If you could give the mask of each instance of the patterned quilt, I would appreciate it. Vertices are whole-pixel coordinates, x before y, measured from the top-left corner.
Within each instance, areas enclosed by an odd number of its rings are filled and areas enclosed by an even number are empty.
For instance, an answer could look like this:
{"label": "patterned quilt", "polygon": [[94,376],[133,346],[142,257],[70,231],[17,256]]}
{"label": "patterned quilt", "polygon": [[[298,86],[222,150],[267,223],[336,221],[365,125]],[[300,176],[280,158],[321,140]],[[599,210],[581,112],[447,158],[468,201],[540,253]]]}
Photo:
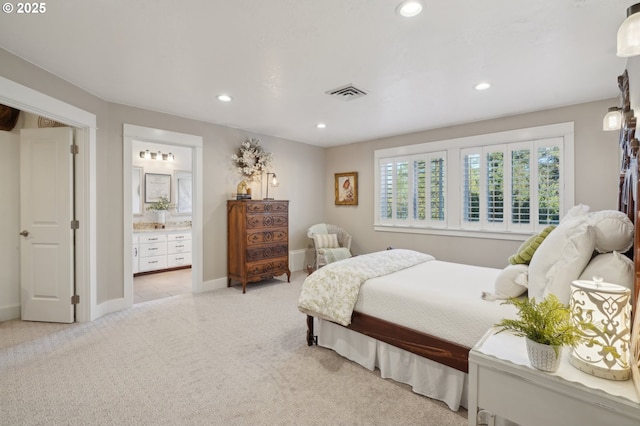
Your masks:
{"label": "patterned quilt", "polygon": [[303,313],[338,323],[345,326],[350,324],[353,310],[356,303],[361,286],[366,280],[395,272],[427,261],[434,260],[433,256],[411,250],[399,249],[393,249],[349,258],[341,261],[329,264],[309,275],[303,283],[298,303],[298,309]]}

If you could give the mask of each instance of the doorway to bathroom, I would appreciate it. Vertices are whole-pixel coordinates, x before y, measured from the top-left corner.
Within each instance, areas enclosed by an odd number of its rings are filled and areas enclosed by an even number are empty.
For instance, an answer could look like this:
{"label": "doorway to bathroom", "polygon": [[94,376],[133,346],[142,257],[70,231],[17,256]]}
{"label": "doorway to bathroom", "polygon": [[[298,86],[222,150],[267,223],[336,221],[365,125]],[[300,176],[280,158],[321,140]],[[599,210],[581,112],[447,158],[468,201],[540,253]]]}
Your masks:
{"label": "doorway to bathroom", "polygon": [[125,296],[133,304],[189,292],[200,292],[202,285],[202,202],[201,198],[202,166],[201,156],[202,137],[124,124],[125,189],[132,197],[125,197],[125,252],[128,257],[125,261]]}

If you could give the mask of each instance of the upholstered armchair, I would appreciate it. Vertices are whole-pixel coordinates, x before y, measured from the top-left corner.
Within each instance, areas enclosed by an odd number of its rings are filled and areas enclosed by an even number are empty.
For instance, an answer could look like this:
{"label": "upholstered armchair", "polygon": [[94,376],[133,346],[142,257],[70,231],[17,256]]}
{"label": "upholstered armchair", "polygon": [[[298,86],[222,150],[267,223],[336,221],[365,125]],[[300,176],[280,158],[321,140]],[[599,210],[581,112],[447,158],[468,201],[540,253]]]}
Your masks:
{"label": "upholstered armchair", "polygon": [[351,257],[350,247],[352,238],[350,234],[340,227],[336,225],[322,223],[311,226],[308,230],[307,235],[312,240],[315,253],[315,257],[313,267],[313,271],[321,267],[333,262]]}

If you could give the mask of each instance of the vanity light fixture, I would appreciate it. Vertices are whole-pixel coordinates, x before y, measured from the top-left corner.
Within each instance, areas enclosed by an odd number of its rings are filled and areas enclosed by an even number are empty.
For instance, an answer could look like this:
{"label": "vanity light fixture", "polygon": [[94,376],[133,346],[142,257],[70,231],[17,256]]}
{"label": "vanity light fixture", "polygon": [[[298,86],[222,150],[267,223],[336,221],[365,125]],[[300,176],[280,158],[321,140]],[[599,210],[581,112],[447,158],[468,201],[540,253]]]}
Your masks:
{"label": "vanity light fixture", "polygon": [[622,123],[622,115],[621,108],[617,107],[610,107],[607,113],[603,119],[603,131],[613,131],[621,129]]}
{"label": "vanity light fixture", "polygon": [[319,129],[323,129],[327,127],[325,123],[319,123],[315,126]]}
{"label": "vanity light fixture", "polygon": [[617,36],[617,56],[622,57],[630,57],[640,54],[640,2],[631,6],[627,10],[627,17],[618,29]]}
{"label": "vanity light fixture", "polygon": [[405,0],[400,3],[396,8],[396,13],[403,17],[408,17],[406,18],[414,17],[421,13],[423,8],[423,4],[421,0]]}
{"label": "vanity light fixture", "polygon": [[228,95],[224,94],[220,94],[222,95],[217,96],[217,99],[222,102],[230,102],[232,99],[232,97]]}
{"label": "vanity light fixture", "polygon": [[490,88],[491,86],[491,84],[487,82],[483,82],[476,84],[474,87],[475,90],[480,91],[486,90]]}
{"label": "vanity light fixture", "polygon": [[161,152],[162,151],[152,152],[148,149],[144,151],[140,151],[139,156],[144,159],[149,160],[157,160],[174,161],[175,159],[174,155],[171,152],[166,154]]}

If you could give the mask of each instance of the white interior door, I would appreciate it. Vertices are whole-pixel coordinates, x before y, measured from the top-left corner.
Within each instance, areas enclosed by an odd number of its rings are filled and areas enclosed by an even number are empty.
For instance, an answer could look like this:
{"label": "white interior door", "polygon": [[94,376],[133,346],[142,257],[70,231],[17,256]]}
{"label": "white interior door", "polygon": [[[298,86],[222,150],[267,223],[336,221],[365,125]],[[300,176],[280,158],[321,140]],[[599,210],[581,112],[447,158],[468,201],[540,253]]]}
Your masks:
{"label": "white interior door", "polygon": [[74,306],[71,301],[74,290],[73,230],[70,228],[73,217],[73,161],[71,151],[73,143],[73,129],[66,127],[58,128],[32,129],[21,129],[20,155],[21,241],[21,316],[22,320],[70,323],[74,321]]}

